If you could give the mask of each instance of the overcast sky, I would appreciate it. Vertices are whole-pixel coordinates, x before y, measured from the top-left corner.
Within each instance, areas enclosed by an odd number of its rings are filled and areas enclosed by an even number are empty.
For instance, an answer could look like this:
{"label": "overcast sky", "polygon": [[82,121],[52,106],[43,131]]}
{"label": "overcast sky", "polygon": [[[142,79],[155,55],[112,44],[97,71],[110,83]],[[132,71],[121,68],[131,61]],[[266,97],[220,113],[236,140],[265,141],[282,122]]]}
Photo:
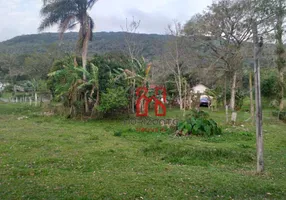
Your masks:
{"label": "overcast sky", "polygon": [[[139,32],[146,33],[157,33],[162,34],[166,33],[166,27],[175,19],[183,23],[187,21],[193,15],[204,10],[207,6],[211,4],[212,0],[99,0],[94,6],[90,13],[96,24],[96,31],[121,31],[121,26],[124,26],[126,18],[132,19],[132,16],[141,21]],[[19,35],[37,33],[37,28],[41,21],[39,13],[42,5],[42,0],[0,0],[0,20],[1,24],[0,29],[0,41],[9,39]],[[46,32],[56,32],[57,28],[53,27]]]}

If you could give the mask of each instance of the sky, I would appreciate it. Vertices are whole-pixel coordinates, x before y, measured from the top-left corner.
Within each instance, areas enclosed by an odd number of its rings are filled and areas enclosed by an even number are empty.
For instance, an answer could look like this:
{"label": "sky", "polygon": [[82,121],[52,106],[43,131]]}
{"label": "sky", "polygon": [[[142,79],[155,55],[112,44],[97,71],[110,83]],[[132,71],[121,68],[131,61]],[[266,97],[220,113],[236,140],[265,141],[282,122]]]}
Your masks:
{"label": "sky", "polygon": [[[99,0],[89,12],[91,16],[94,20],[96,25],[95,32],[104,31],[122,31],[121,27],[125,26],[126,18],[130,21],[133,17],[141,22],[138,32],[143,33],[150,33],[165,34],[167,26],[175,20],[179,22],[184,23],[195,14],[203,11],[206,7],[212,3],[212,0]],[[0,0],[0,41],[7,40],[19,35],[32,34],[38,33],[37,29],[41,21],[40,11],[42,4],[42,0]],[[47,32],[54,32],[58,31],[56,26],[44,31]]]}

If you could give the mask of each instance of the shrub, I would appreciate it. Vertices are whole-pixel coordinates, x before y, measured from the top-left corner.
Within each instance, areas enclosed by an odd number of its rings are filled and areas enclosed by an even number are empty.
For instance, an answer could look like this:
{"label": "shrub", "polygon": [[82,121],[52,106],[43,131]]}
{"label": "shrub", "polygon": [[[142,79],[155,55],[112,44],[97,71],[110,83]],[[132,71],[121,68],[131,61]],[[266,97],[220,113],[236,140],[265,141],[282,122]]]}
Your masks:
{"label": "shrub", "polygon": [[221,128],[219,128],[217,123],[212,119],[209,119],[209,118],[208,114],[202,111],[197,112],[193,110],[191,115],[189,115],[187,119],[178,123],[177,132],[177,134],[181,136],[194,135],[201,136],[205,136],[209,137],[215,135],[219,135],[222,133]]}
{"label": "shrub", "polygon": [[237,93],[236,91],[235,102],[235,108],[236,110],[240,110],[242,108],[244,101],[245,96],[246,96],[244,92],[242,90],[238,89]]}
{"label": "shrub", "polygon": [[270,98],[276,98],[278,93],[279,93],[278,87],[278,83],[277,76],[278,76],[277,72],[270,71],[269,73],[268,70],[266,75],[262,74],[261,87],[261,92],[262,96]]}
{"label": "shrub", "polygon": [[121,87],[116,87],[118,88],[107,88],[107,90],[106,92],[101,94],[101,101],[100,106],[97,107],[97,108],[100,112],[107,113],[113,112],[119,109],[126,108],[128,104],[128,100],[126,95],[126,91]]}
{"label": "shrub", "polygon": [[[244,100],[246,96],[246,93],[242,91],[242,90],[238,88],[236,92],[235,99],[235,110],[241,110],[242,106],[243,106]],[[226,94],[227,103],[228,102],[230,102],[231,96],[231,91],[228,87]],[[224,95],[219,95],[218,97],[218,101],[223,102],[224,100]]]}
{"label": "shrub", "polygon": [[14,86],[13,85],[9,85],[4,88],[4,92],[14,92]]}
{"label": "shrub", "polygon": [[273,111],[272,114],[274,117],[278,117],[280,121],[281,120],[285,122],[286,122],[286,111]]}
{"label": "shrub", "polygon": [[123,136],[122,135],[122,131],[115,131],[114,134],[114,136],[119,137]]}
{"label": "shrub", "polygon": [[[269,107],[274,108],[278,108],[279,106],[279,102],[275,99],[273,100],[269,103]],[[277,116],[278,116],[278,115],[277,114]]]}
{"label": "shrub", "polygon": [[205,119],[209,118],[209,114],[208,113],[203,111],[191,110],[189,114],[186,116],[190,117],[201,118],[205,118]]}

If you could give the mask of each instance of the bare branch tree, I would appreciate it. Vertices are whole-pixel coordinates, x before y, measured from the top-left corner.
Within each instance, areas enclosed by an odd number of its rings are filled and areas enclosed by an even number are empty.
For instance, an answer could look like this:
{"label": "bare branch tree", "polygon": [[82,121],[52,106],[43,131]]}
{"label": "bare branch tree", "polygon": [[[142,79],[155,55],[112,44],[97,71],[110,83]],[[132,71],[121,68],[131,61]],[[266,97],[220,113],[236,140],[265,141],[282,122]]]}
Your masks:
{"label": "bare branch tree", "polygon": [[138,29],[140,26],[141,22],[140,20],[136,21],[134,17],[132,17],[132,21],[129,23],[128,19],[126,17],[125,27],[121,26],[122,31],[125,32],[124,37],[126,48],[125,50],[132,60],[139,57],[142,53],[143,49],[143,47],[138,44],[138,39],[137,41],[138,33]]}
{"label": "bare branch tree", "polygon": [[[243,58],[241,50],[245,41],[249,41],[252,35],[252,27],[248,17],[251,13],[248,8],[249,4],[249,1],[232,0],[230,1],[219,1],[209,6],[208,10],[201,15],[197,15],[186,24],[185,29],[187,35],[195,37],[200,40],[202,45],[208,48],[208,50],[214,60],[219,59],[221,63],[210,66],[217,69],[219,68],[232,76],[231,85],[231,94],[230,107],[233,113],[235,110],[235,98],[237,86],[238,75],[238,71],[242,69],[242,62]],[[189,29],[194,30],[192,33]]]}
{"label": "bare branch tree", "polygon": [[174,19],[173,24],[168,26],[167,33],[171,36],[170,40],[166,46],[165,51],[163,54],[163,61],[164,65],[162,71],[171,74],[174,79],[175,84],[178,94],[178,98],[180,109],[184,109],[184,92],[183,75],[190,70],[190,69],[195,62],[195,58],[193,50],[191,44],[190,39],[186,37],[183,33],[183,28],[181,24]]}
{"label": "bare branch tree", "polygon": [[[124,37],[125,39],[126,48],[125,50],[129,56],[130,58],[131,64],[132,62],[131,69],[132,73],[135,73],[134,64],[134,60],[138,59],[141,55],[143,51],[143,47],[138,44],[138,39],[137,41],[138,34],[137,32],[141,22],[140,20],[136,21],[134,17],[133,17],[131,22],[129,23],[127,17],[126,20],[125,27],[123,27],[121,26],[122,31],[126,32],[125,33]],[[133,114],[134,112],[135,114],[135,109],[134,104],[135,106],[135,100],[136,80],[134,79],[132,83],[131,94],[131,104],[130,108]]]}

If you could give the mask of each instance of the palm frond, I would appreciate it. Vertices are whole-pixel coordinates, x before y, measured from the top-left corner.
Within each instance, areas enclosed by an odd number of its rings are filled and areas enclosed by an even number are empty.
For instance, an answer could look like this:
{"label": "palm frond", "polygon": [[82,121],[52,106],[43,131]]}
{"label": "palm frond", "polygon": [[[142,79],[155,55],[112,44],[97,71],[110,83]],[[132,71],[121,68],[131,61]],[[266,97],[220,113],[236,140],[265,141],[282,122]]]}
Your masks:
{"label": "palm frond", "polygon": [[87,4],[87,8],[90,9],[91,9],[98,0],[88,0]]}
{"label": "palm frond", "polygon": [[50,1],[46,0],[43,7],[40,12],[43,18],[44,18],[38,29],[39,31],[43,31],[45,29],[49,27],[57,24],[61,24],[63,22],[68,18],[71,16],[77,16],[78,18],[78,13],[76,4],[69,0],[56,0]]}
{"label": "palm frond", "polygon": [[62,39],[63,35],[66,30],[70,29],[76,25],[77,24],[76,19],[77,18],[73,15],[71,15],[67,17],[63,19],[62,19],[59,25],[59,30],[58,30],[60,34],[60,39]]}

